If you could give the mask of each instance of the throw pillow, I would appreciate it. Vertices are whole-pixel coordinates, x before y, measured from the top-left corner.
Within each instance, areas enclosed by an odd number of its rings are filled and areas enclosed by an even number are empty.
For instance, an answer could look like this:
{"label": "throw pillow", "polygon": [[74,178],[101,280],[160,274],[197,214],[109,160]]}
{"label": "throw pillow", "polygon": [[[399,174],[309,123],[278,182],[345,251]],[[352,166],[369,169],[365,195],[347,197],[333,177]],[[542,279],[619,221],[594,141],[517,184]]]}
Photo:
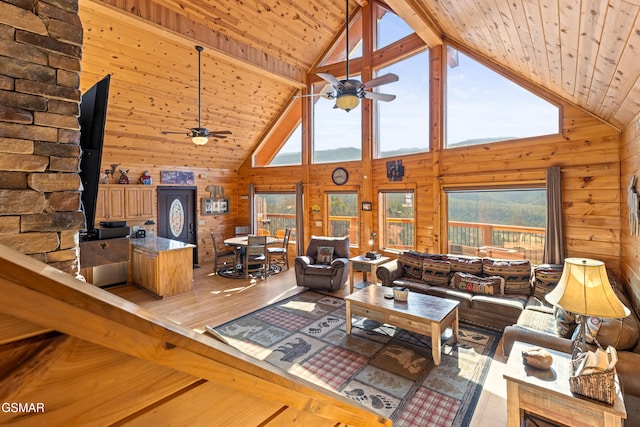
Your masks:
{"label": "throw pillow", "polygon": [[450,263],[446,261],[434,259],[425,259],[423,262],[423,270],[421,279],[431,285],[446,287],[449,283]]}
{"label": "throw pillow", "polygon": [[317,263],[325,265],[331,264],[332,260],[333,262],[333,257],[334,247],[330,246],[319,246],[318,249]]}
{"label": "throw pillow", "polygon": [[480,276],[482,273],[483,266],[482,265],[482,259],[478,257],[457,255],[446,255],[446,259],[450,262],[452,272],[462,272],[466,273],[473,274]]}
{"label": "throw pillow", "polygon": [[556,331],[559,336],[565,338],[570,338],[572,335],[577,325],[576,320],[576,316],[572,313],[565,310],[555,305],[554,310],[554,316],[556,320]]}
{"label": "throw pillow", "polygon": [[453,276],[451,282],[451,287],[455,289],[459,289],[478,294],[495,295],[504,295],[504,286],[505,282],[503,278],[499,276],[485,277],[481,277],[466,273],[456,272]]}
{"label": "throw pillow", "polygon": [[533,274],[534,296],[544,305],[551,306],[544,298],[546,294],[553,290],[561,278],[563,269],[563,265],[559,264],[542,264],[534,267]]}
{"label": "throw pillow", "polygon": [[420,280],[422,277],[423,265],[423,261],[427,258],[426,254],[421,253],[413,251],[408,251],[400,254],[398,258],[398,263],[402,269],[402,275],[411,278]]}
{"label": "throw pillow", "polygon": [[488,258],[483,258],[483,271],[486,276],[502,276],[505,281],[504,294],[520,294],[531,295],[531,263],[527,260],[503,260]]}

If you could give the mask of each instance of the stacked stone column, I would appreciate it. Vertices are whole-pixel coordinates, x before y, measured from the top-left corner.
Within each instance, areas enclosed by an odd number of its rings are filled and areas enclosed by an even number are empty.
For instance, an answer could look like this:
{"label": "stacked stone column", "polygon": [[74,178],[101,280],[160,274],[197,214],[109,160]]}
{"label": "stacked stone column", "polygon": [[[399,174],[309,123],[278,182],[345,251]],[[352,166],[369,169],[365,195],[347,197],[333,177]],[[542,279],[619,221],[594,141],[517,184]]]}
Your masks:
{"label": "stacked stone column", "polygon": [[81,152],[79,127],[80,77],[83,31],[79,17],[77,0],[0,0],[0,243],[22,252],[74,275],[79,272],[78,240],[79,230],[84,229],[84,215],[80,208],[81,186],[79,170]]}

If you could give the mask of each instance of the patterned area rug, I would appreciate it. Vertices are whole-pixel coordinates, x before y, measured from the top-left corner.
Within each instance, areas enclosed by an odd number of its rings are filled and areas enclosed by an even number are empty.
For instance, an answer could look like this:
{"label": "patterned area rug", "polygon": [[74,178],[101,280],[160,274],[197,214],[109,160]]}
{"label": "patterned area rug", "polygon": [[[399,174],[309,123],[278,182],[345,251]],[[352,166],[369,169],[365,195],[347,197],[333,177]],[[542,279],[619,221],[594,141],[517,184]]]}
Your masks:
{"label": "patterned area rug", "polygon": [[[469,424],[500,336],[496,333],[461,324],[459,342],[443,344],[442,363],[436,367],[431,357],[430,338],[361,317],[355,317],[351,336],[345,334],[345,304],[342,299],[307,291],[215,328],[232,345],[251,356],[268,362],[298,376],[342,394],[393,420],[395,426],[465,426]],[[443,339],[449,339],[452,333],[449,329]]]}

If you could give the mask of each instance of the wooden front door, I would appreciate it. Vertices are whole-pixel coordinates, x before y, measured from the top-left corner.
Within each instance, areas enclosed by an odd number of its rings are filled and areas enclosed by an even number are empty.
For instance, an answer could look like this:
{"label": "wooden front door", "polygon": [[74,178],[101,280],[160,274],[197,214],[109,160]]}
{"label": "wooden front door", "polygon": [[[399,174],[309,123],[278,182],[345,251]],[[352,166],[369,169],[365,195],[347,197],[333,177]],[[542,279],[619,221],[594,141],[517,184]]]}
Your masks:
{"label": "wooden front door", "polygon": [[193,250],[193,263],[198,264],[197,240],[197,226],[196,187],[170,187],[160,186],[158,190],[158,236],[193,244],[197,246]]}

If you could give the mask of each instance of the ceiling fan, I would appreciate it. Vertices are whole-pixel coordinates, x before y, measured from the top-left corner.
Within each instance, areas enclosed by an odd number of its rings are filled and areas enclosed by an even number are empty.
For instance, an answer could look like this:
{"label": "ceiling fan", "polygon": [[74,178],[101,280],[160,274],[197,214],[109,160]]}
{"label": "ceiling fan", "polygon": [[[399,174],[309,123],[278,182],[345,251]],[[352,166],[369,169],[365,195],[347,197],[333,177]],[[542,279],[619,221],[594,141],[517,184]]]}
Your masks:
{"label": "ceiling fan", "polygon": [[334,108],[339,108],[348,112],[359,105],[360,99],[364,98],[388,102],[394,100],[397,96],[366,90],[386,84],[398,81],[399,77],[396,74],[390,73],[380,76],[365,82],[349,78],[349,0],[346,0],[346,23],[345,27],[346,49],[346,76],[344,80],[339,80],[333,75],[326,73],[317,73],[318,76],[330,83],[334,91],[300,96],[320,96],[329,99],[335,99],[335,103]]}
{"label": "ceiling fan", "polygon": [[201,127],[201,77],[200,73],[201,63],[201,53],[203,50],[203,46],[195,46],[195,48],[198,52],[198,127],[192,128],[188,128],[190,132],[178,131],[161,131],[162,134],[185,134],[192,139],[192,142],[197,145],[203,145],[207,143],[210,137],[218,139],[223,139],[232,134],[229,130],[219,131],[210,131],[206,128]]}

